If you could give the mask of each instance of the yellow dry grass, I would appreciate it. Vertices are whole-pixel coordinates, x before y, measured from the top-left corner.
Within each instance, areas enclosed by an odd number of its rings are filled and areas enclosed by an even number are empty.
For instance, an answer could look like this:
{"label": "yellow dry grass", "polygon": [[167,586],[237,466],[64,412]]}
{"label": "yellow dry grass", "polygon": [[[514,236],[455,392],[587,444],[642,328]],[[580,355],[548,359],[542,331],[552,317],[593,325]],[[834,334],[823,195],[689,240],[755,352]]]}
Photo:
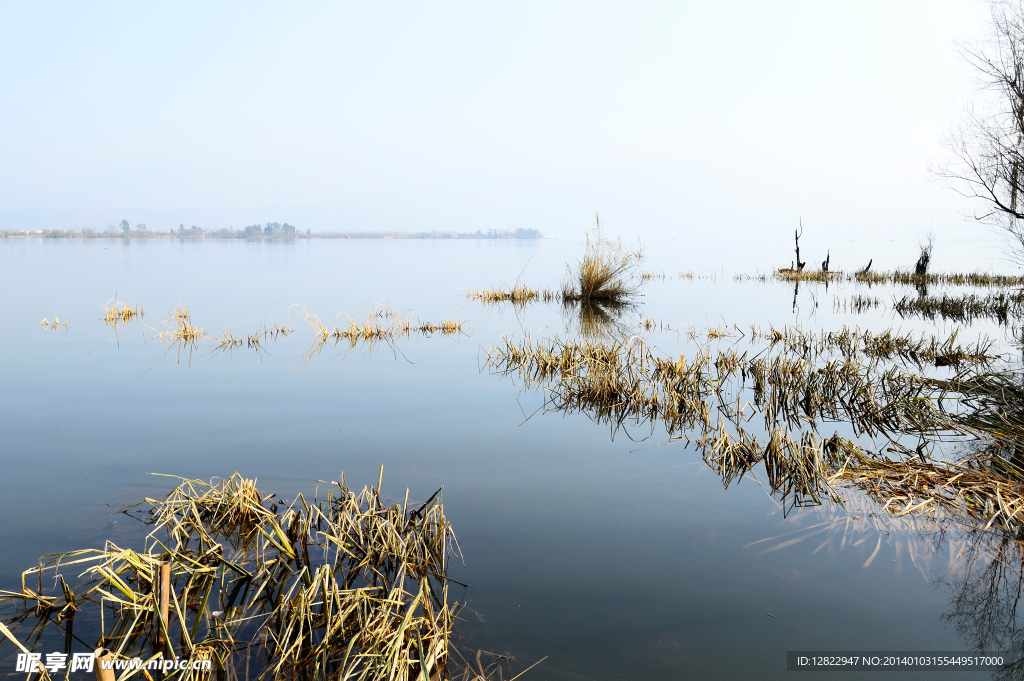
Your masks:
{"label": "yellow dry grass", "polygon": [[[141,551],[108,543],[103,547],[42,556],[38,565],[23,572],[21,591],[0,591],[0,600],[23,604],[24,616],[14,617],[14,628],[0,627],[0,632],[25,651],[24,641],[37,641],[42,629],[79,618],[75,635],[93,637],[117,659],[211,661],[211,670],[191,672],[190,679],[238,678],[239,672],[267,679],[409,681],[443,677],[448,662],[451,631],[459,604],[448,597],[447,557],[458,550],[438,492],[422,503],[410,503],[407,490],[404,503],[383,504],[378,484],[355,493],[342,482],[323,483],[310,500],[299,494],[290,504],[261,491],[255,482],[236,474],[218,483],[184,479],[166,498],[145,500],[152,529]],[[29,617],[39,624],[23,638],[17,635]],[[120,679],[150,677],[144,669],[126,671]],[[80,574],[81,578],[72,588],[64,577]],[[166,588],[161,585],[164,571],[170,573]],[[30,577],[39,583],[34,590],[28,587]]]}
{"label": "yellow dry grass", "polygon": [[141,319],[145,314],[142,308],[137,305],[131,306],[126,303],[118,301],[116,296],[109,300],[104,307],[103,321],[108,325],[116,328],[119,325],[123,325],[138,318]]}

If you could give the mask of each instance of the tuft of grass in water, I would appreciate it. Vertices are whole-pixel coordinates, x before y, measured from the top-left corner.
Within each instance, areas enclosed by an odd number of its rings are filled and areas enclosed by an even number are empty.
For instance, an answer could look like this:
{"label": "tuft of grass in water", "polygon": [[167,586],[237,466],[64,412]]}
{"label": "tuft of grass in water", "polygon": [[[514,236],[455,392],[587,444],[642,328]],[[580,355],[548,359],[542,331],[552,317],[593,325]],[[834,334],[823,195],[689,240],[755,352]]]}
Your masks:
{"label": "tuft of grass in water", "polygon": [[298,308],[301,315],[314,331],[315,337],[314,342],[303,358],[303,364],[307,363],[317,356],[329,341],[333,341],[335,345],[342,341],[347,341],[350,349],[354,349],[361,343],[371,350],[383,343],[394,349],[394,342],[401,337],[409,338],[414,334],[451,336],[467,334],[467,322],[460,320],[443,320],[438,323],[427,322],[403,316],[386,305],[377,305],[363,317],[355,319],[348,318],[348,326],[329,328],[319,317],[300,305],[292,305]]}
{"label": "tuft of grass in water", "polygon": [[[459,605],[448,597],[447,564],[458,548],[441,503],[440,490],[420,505],[406,501],[386,506],[376,485],[355,493],[342,482],[324,483],[309,501],[301,493],[290,504],[260,490],[255,482],[236,474],[218,483],[180,478],[180,485],[164,499],[146,499],[144,519],[154,525],[141,552],[108,543],[103,547],[42,556],[37,566],[23,572],[21,591],[0,591],[0,599],[24,605],[13,631],[3,626],[2,633],[23,648],[16,635],[22,623],[39,622],[26,640],[36,641],[45,627],[85,615],[75,634],[81,638],[83,626],[92,627],[101,647],[110,650],[113,658],[211,660],[211,669],[189,676],[194,679],[237,678],[253,666],[259,678],[302,678],[312,681],[342,678],[377,680],[443,678],[448,664],[451,631]],[[72,588],[64,577],[82,576]],[[44,578],[61,586],[44,590]],[[170,574],[165,587],[160,575],[166,570]],[[30,577],[39,583],[35,590],[29,588]]]}
{"label": "tuft of grass in water", "polygon": [[347,327],[341,329],[335,328],[331,335],[337,340],[345,339],[350,341],[353,345],[360,340],[372,342],[392,339],[402,336],[409,337],[413,327],[411,319],[404,317],[394,310],[386,306],[375,306],[364,318],[355,320],[349,318]]}
{"label": "tuft of grass in water", "polygon": [[595,215],[595,226],[593,230],[585,233],[583,257],[574,265],[567,266],[566,278],[562,284],[561,297],[563,301],[605,301],[622,302],[635,295],[642,283],[641,268],[644,258],[642,246],[628,247],[620,239],[613,241],[604,238],[599,217]]}
{"label": "tuft of grass in water", "polygon": [[500,284],[496,287],[485,287],[474,290],[466,289],[466,296],[471,299],[488,304],[510,303],[514,306],[520,306],[533,302],[555,302],[558,298],[558,293],[549,289],[537,289],[529,287],[524,284],[518,282],[511,286]]}
{"label": "tuft of grass in water", "polygon": [[640,273],[640,280],[644,282],[652,280],[666,280],[667,278],[664,272],[660,273],[652,272],[648,271],[644,271]]}
{"label": "tuft of grass in water", "polygon": [[437,333],[444,335],[459,335],[464,333],[464,324],[466,323],[461,320],[442,320],[437,324],[426,322],[419,322],[415,328],[420,333],[426,335]]}
{"label": "tuft of grass in water", "polygon": [[158,339],[163,342],[179,343],[194,346],[204,339],[208,337],[204,329],[195,326],[192,322],[188,308],[182,304],[177,307],[167,318],[167,322],[173,321],[173,327],[165,323],[167,330],[158,332]]}
{"label": "tuft of grass in water", "polygon": [[119,325],[123,325],[137,318],[142,318],[145,314],[142,308],[136,304],[135,306],[130,306],[126,303],[117,301],[116,294],[114,298],[110,299],[104,307],[104,313],[102,319],[107,325],[115,328]]}

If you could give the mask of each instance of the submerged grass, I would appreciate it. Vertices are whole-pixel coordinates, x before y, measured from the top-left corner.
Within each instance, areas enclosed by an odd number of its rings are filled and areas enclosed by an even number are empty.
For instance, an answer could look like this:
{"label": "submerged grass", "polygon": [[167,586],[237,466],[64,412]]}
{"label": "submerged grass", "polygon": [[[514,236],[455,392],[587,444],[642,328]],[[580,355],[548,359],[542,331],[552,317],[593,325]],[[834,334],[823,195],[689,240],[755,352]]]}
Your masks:
{"label": "submerged grass", "polygon": [[[233,678],[254,664],[259,678],[412,680],[442,678],[449,660],[449,640],[458,605],[448,598],[447,559],[457,548],[440,500],[440,490],[422,504],[401,503],[385,506],[377,486],[355,493],[342,482],[332,482],[308,501],[301,494],[286,506],[237,473],[218,484],[186,479],[165,499],[146,499],[148,522],[155,525],[141,552],[114,545],[41,557],[38,567],[24,571],[21,592],[0,592],[0,599],[23,604],[23,610],[3,633],[18,642],[17,631],[34,623],[29,639],[48,625],[69,621],[89,610],[99,622],[96,645],[109,650],[114,658],[211,660],[211,670],[167,673],[164,678]],[[129,669],[119,677],[121,681],[137,675],[152,678],[145,669]],[[61,585],[46,592],[44,577]],[[83,578],[71,588],[69,578],[78,572]]]}

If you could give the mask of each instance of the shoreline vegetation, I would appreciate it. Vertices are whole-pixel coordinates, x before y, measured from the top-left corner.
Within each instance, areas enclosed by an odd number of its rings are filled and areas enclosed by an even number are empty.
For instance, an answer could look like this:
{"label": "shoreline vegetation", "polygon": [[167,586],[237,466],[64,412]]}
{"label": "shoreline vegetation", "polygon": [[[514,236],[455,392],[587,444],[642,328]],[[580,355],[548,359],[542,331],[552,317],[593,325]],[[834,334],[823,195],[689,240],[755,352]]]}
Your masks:
{"label": "shoreline vegetation", "polygon": [[178,229],[160,230],[149,230],[144,223],[131,228],[125,220],[118,226],[112,225],[102,231],[88,228],[63,230],[59,229],[24,230],[7,229],[0,231],[0,238],[8,239],[21,238],[120,239],[245,239],[249,240],[322,239],[463,239],[500,240],[517,239],[524,240],[545,238],[541,232],[535,229],[520,228],[513,230],[477,230],[473,232],[441,231],[418,232],[404,231],[303,231],[287,223],[271,223],[251,225],[241,229],[227,228],[207,229],[194,226],[187,228],[181,224]]}
{"label": "shoreline vegetation", "polygon": [[[356,491],[341,480],[318,482],[311,498],[299,493],[291,502],[263,491],[238,473],[217,483],[178,477],[180,484],[163,499],[147,499],[123,512],[151,528],[140,551],[113,544],[46,555],[22,574],[21,591],[0,591],[0,603],[14,605],[17,613],[0,627],[0,640],[8,639],[22,652],[37,644],[45,628],[70,651],[73,639],[98,637],[96,658],[144,662],[119,678],[148,677],[149,662],[180,659],[205,665],[206,671],[176,675],[185,679],[239,678],[253,666],[259,678],[348,679],[443,679],[460,666],[450,658],[452,629],[462,605],[449,594],[448,559],[462,556],[443,507],[440,488],[423,503],[406,491],[404,501],[387,503],[380,495],[383,465],[376,486]],[[40,680],[57,678],[41,666],[36,671]]]}
{"label": "shoreline vegetation", "polygon": [[[1002,275],[979,272],[961,273],[919,273],[906,270],[896,270],[889,272],[858,271],[854,272],[819,270],[796,271],[785,268],[774,271],[770,278],[791,283],[799,282],[826,283],[855,282],[871,285],[878,284],[907,285],[913,286],[928,285],[970,286],[982,288],[987,287],[1012,287],[1024,285],[1024,276],[1014,275]],[[767,281],[769,275],[752,276],[736,275],[734,279],[740,281],[750,280]]]}

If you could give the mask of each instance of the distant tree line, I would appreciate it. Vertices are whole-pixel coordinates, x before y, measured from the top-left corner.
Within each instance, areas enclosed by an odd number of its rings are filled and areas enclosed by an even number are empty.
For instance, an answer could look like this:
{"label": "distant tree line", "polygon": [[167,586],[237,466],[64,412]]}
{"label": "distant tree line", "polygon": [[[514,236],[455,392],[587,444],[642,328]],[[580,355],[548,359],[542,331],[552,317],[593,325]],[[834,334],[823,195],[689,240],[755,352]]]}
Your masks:
{"label": "distant tree line", "polygon": [[485,232],[480,230],[473,232],[439,231],[421,232],[396,232],[392,231],[384,232],[363,231],[343,232],[318,232],[311,235],[315,238],[375,238],[398,239],[544,239],[543,234],[539,230],[519,228],[515,230],[502,230],[490,229]]}
{"label": "distant tree line", "polygon": [[246,238],[272,238],[276,237],[287,238],[295,238],[296,234],[296,228],[288,223],[282,224],[275,222],[262,225],[258,224],[245,227],[244,234]]}
{"label": "distant tree line", "polygon": [[151,230],[141,223],[132,227],[127,220],[123,220],[117,225],[109,225],[105,232],[87,228],[79,229],[0,230],[0,238],[19,238],[30,237],[53,238],[118,238],[127,239],[150,238],[224,238],[247,239],[338,238],[440,239],[543,239],[543,235],[535,229],[495,230],[468,232],[442,231],[418,232],[383,232],[363,231],[341,232],[311,232],[308,228],[304,232],[289,224],[274,222],[251,225],[239,230],[232,228],[205,229],[194,225],[188,228],[182,224],[176,229],[162,230]]}

